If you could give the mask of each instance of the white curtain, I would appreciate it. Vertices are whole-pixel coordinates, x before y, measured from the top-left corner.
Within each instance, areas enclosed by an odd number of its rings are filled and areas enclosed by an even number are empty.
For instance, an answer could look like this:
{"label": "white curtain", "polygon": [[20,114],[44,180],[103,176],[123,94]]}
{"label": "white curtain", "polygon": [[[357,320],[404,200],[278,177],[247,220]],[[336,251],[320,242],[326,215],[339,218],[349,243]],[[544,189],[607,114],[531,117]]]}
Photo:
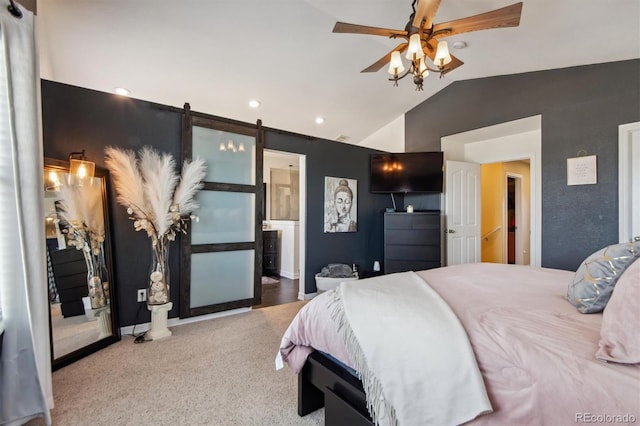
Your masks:
{"label": "white curtain", "polygon": [[23,16],[20,20],[7,11],[8,1],[0,0],[0,302],[2,318],[0,328],[4,329],[2,352],[0,356],[0,425],[22,424],[31,418],[43,416],[50,425],[50,410],[53,406],[51,375],[45,245],[43,195],[43,158],[40,104],[40,83],[38,66],[34,15],[22,7]]}

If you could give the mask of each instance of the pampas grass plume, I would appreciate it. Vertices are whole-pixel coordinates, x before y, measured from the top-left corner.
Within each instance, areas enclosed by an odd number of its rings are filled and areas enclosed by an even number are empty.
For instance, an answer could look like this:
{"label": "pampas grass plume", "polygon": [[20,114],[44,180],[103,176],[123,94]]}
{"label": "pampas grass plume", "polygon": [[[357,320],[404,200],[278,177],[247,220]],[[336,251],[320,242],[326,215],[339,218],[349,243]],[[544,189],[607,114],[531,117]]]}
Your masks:
{"label": "pampas grass plume", "polygon": [[133,214],[140,219],[147,217],[146,204],[144,197],[144,181],[138,169],[138,163],[134,152],[130,150],[123,150],[110,147],[105,148],[105,161],[106,167],[110,170],[113,183],[116,190],[117,196],[116,200],[122,205],[133,210]]}
{"label": "pampas grass plume", "polygon": [[[80,187],[64,185],[60,187],[61,209],[59,216],[73,226],[86,227],[88,231],[98,236],[104,237],[104,225],[102,201],[102,196],[100,188],[97,184],[90,184]],[[82,231],[82,229],[77,230]]]}
{"label": "pampas grass plume", "polygon": [[156,227],[157,235],[164,235],[171,224],[172,216],[170,211],[174,190],[178,182],[179,178],[175,171],[175,162],[170,154],[166,154],[159,155],[156,151],[149,147],[144,147],[140,153],[140,171],[143,177],[145,193],[152,219]]}
{"label": "pampas grass plume", "polygon": [[206,174],[206,168],[204,160],[198,158],[190,162],[185,162],[183,166],[180,182],[176,189],[173,200],[173,203],[178,206],[179,212],[182,216],[190,213],[197,209],[200,206],[195,202],[194,197],[197,191],[203,187],[202,181]]}
{"label": "pampas grass plume", "polygon": [[117,194],[117,202],[132,210],[134,218],[136,230],[145,229],[151,238],[159,238],[170,233],[170,240],[174,236],[173,231],[176,229],[184,231],[182,217],[188,214],[198,207],[194,200],[195,193],[202,188],[202,180],[206,174],[206,166],[204,161],[200,159],[184,163],[181,176],[177,174],[175,161],[169,153],[160,154],[151,147],[145,146],[139,152],[139,161],[133,151],[109,147],[105,150],[107,166],[111,172]]}

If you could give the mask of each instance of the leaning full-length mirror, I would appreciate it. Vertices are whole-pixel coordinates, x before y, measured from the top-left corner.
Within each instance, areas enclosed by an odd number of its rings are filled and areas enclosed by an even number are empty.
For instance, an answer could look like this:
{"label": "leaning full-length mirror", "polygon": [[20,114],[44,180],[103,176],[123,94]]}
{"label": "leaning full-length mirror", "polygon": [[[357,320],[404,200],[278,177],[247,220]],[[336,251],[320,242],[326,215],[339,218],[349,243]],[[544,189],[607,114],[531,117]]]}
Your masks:
{"label": "leaning full-length mirror", "polygon": [[48,277],[47,281],[50,306],[52,364],[54,369],[63,367],[120,339],[115,301],[115,286],[109,230],[109,220],[107,198],[108,172],[96,167],[95,177],[85,177],[71,174],[67,163],[45,158],[44,176],[45,180],[44,202]]}

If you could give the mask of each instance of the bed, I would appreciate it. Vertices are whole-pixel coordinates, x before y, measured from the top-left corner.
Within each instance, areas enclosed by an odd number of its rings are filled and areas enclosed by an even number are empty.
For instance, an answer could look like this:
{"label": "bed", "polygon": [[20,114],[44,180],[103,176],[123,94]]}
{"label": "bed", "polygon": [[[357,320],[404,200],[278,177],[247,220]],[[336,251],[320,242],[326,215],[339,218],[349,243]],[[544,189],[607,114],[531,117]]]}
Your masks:
{"label": "bed", "polygon": [[[540,425],[633,423],[640,420],[640,364],[632,362],[608,362],[595,356],[601,349],[603,313],[582,314],[566,300],[567,286],[575,276],[574,272],[525,266],[482,263],[444,267],[414,273],[423,285],[435,291],[457,317],[467,335],[491,408],[473,413],[463,422],[475,425]],[[435,421],[403,422],[379,416],[374,422],[358,363],[352,353],[336,320],[336,295],[331,291],[319,295],[303,307],[293,320],[282,338],[278,357],[298,374],[298,414],[303,416],[325,405],[325,424],[371,425],[376,424],[439,424]],[[637,336],[638,318],[637,309],[632,309],[630,323],[623,328]],[[640,282],[640,262],[634,262],[635,271],[625,274],[627,281]],[[407,280],[407,274],[392,274],[383,277],[388,282]],[[336,292],[348,285],[366,285],[367,281],[382,279],[376,277],[358,282],[343,283]],[[405,338],[407,348],[414,344],[415,338]],[[437,394],[429,387],[426,396]],[[424,405],[422,401],[415,401],[413,407]],[[384,297],[393,300],[393,291]],[[417,378],[424,383],[430,378]]]}

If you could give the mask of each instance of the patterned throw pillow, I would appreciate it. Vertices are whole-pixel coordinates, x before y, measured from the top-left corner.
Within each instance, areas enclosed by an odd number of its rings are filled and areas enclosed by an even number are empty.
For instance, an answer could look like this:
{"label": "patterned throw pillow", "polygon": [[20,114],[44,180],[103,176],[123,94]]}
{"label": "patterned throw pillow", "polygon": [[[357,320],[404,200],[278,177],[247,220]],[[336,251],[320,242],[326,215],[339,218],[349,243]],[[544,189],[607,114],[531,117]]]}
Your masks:
{"label": "patterned throw pillow", "polygon": [[585,259],[576,271],[573,281],[569,286],[566,297],[568,301],[582,313],[597,313],[603,311],[609,299],[617,281],[624,271],[640,254],[640,241],[611,245],[594,253]]}

